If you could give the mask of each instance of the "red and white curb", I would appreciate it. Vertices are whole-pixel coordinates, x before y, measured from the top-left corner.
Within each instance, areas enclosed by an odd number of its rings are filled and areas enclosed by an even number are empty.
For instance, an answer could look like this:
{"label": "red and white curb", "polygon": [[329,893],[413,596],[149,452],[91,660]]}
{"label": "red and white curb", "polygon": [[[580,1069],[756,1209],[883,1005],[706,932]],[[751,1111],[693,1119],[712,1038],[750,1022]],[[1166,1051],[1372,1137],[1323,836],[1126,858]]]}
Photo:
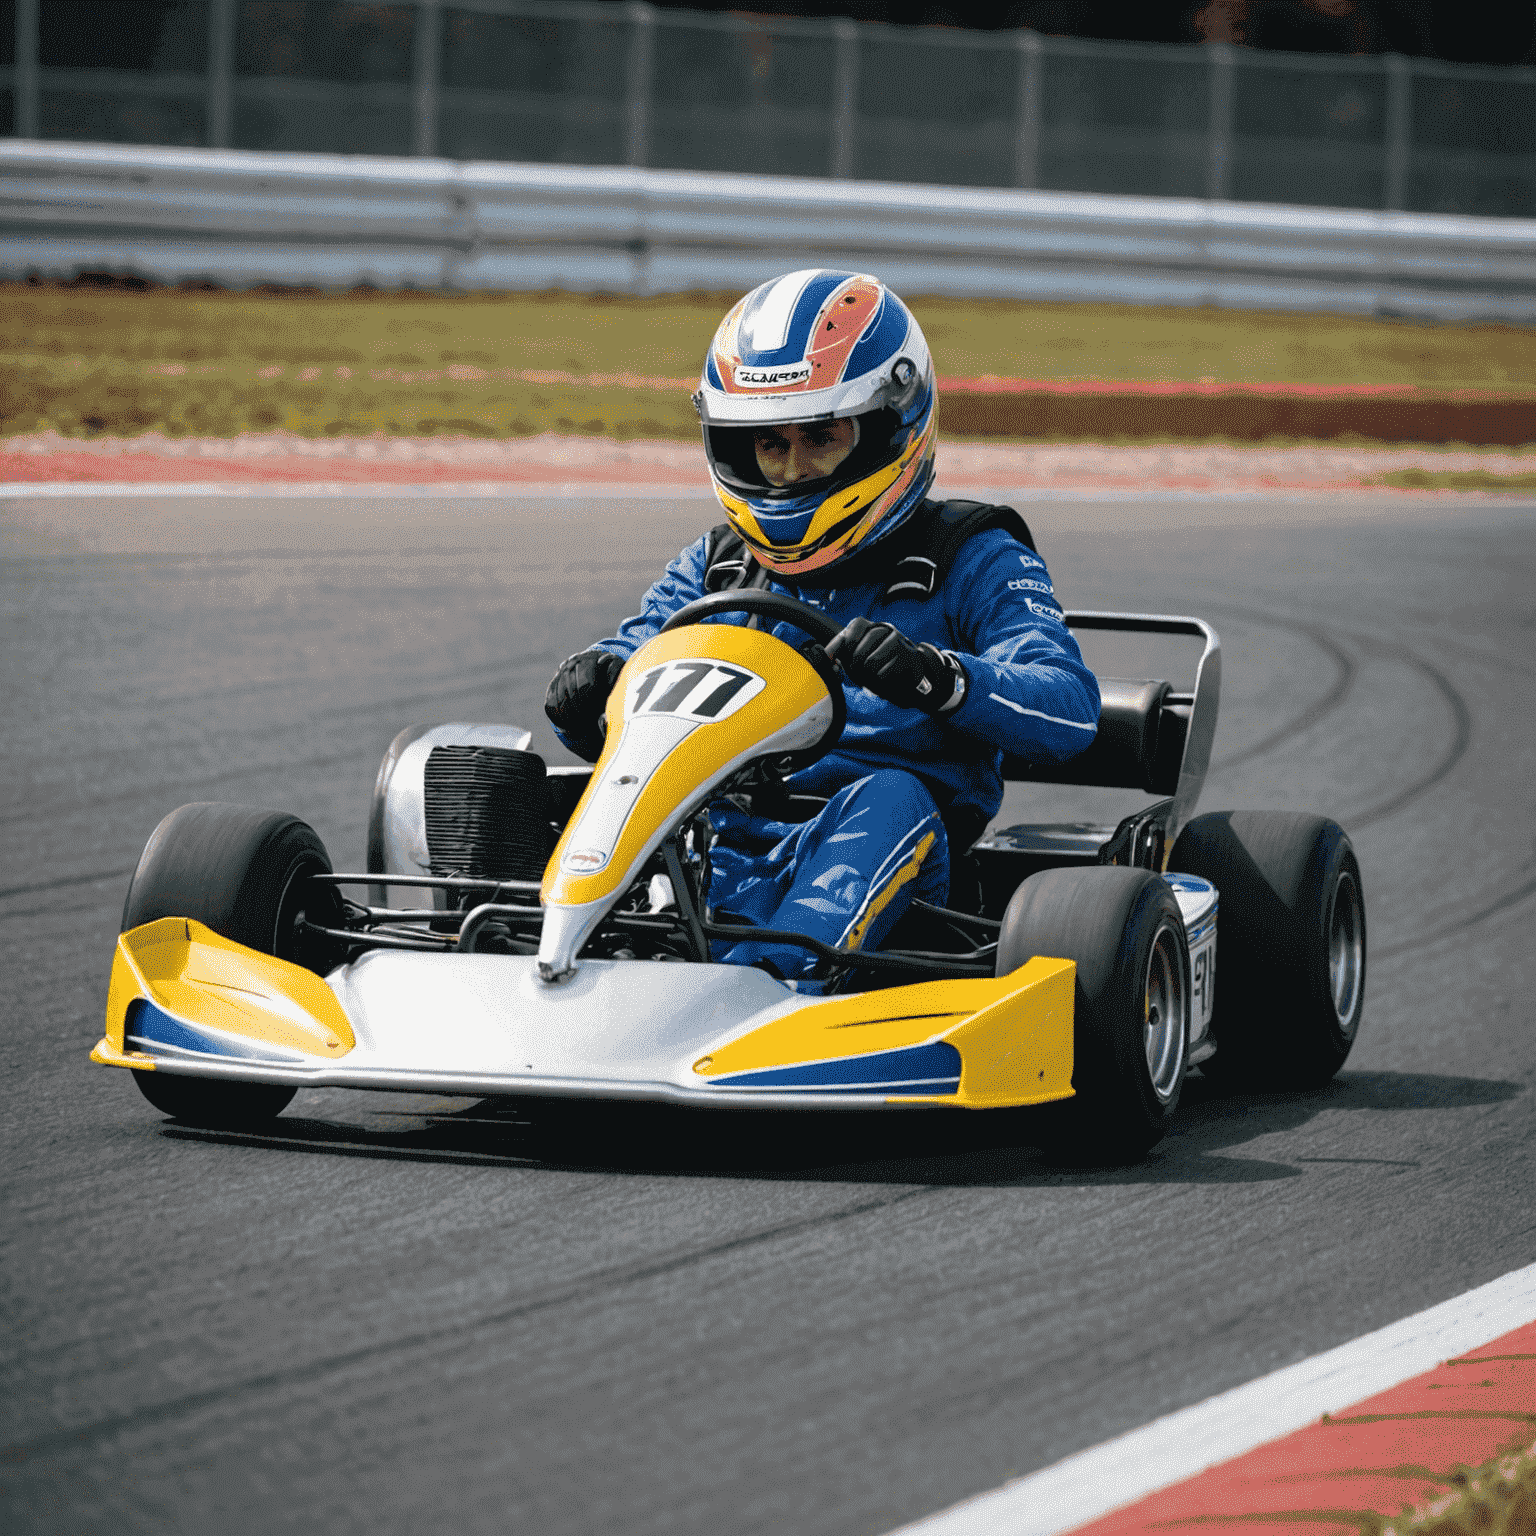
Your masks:
{"label": "red and white curb", "polygon": [[[1296,1530],[1359,1529],[1354,1512],[1374,1510],[1389,1515],[1416,1501],[1413,1472],[1433,1488],[1438,1472],[1488,1459],[1513,1437],[1536,1440],[1536,1264],[1334,1349],[1269,1374],[902,1528],[899,1536],[1060,1536],[1093,1523],[1094,1536],[1145,1530],[1218,1529],[1274,1532],[1293,1522]],[[1371,1501],[1371,1475],[1391,1496],[1389,1509]],[[1331,1475],[1336,1487],[1310,1499],[1306,1489]]]}

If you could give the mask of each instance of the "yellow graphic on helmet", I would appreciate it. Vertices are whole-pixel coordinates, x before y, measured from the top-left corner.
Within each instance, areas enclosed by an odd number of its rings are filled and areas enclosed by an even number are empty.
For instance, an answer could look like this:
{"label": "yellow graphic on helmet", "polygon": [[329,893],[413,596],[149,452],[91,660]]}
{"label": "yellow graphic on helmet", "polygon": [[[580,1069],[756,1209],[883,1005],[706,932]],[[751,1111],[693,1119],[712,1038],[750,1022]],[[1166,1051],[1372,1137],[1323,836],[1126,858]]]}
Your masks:
{"label": "yellow graphic on helmet", "polygon": [[915,434],[899,458],[851,486],[841,488],[821,504],[813,516],[801,544],[789,549],[775,547],[767,538],[747,502],[719,487],[719,498],[731,523],[763,564],[778,573],[790,575],[812,572],[851,553],[881,520],[892,504],[902,498],[932,459],[936,436],[936,414],[930,414],[923,430]]}

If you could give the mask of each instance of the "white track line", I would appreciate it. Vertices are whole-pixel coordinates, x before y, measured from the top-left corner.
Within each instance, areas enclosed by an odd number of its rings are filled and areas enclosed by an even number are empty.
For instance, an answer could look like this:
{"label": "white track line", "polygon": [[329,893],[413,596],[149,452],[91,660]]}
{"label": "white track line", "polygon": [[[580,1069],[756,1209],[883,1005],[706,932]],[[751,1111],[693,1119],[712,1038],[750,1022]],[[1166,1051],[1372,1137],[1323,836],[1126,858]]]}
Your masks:
{"label": "white track line", "polygon": [[1314,1422],[1323,1414],[1341,1410],[1536,1320],[1536,1264],[1348,1343],[1250,1382],[899,1529],[902,1536],[1057,1536]]}
{"label": "white track line", "polygon": [[[20,482],[0,483],[0,499],[74,499],[94,497],[439,498],[686,500],[713,501],[709,487],[651,483],[618,484],[565,481],[533,482],[477,482],[454,483],[280,482],[269,483]],[[946,483],[945,493],[989,497],[1012,503],[1083,502],[1087,503],[1296,502],[1333,501],[1347,506],[1362,501],[1464,503],[1536,504],[1536,498],[1521,492],[1409,491],[1378,487],[1354,489],[1296,487],[1267,489],[1015,487]]]}

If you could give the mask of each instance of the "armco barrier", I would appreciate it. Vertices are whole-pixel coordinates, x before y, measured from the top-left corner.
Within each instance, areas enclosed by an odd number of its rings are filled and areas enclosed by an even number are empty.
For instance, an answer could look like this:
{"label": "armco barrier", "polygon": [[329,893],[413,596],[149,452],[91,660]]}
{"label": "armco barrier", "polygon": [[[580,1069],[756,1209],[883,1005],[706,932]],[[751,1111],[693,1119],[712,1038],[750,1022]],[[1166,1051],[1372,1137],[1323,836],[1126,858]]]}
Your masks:
{"label": "armco barrier", "polygon": [[1353,211],[1182,199],[980,189],[608,168],[128,147],[0,140],[0,274],[66,276],[90,269],[132,273],[167,282],[200,279],[237,287],[262,283],[651,293],[700,289],[741,291],[772,274],[807,264],[871,269],[910,294],[1328,311],[1463,320],[1536,321],[1536,220]]}

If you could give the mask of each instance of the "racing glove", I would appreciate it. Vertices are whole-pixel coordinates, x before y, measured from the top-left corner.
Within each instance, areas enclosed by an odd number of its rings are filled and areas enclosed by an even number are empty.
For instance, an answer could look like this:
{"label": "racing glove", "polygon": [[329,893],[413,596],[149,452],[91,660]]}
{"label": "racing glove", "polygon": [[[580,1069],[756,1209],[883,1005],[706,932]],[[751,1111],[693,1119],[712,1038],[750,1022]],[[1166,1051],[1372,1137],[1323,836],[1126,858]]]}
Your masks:
{"label": "racing glove", "polygon": [[601,754],[605,735],[605,705],[624,664],[618,656],[602,650],[587,650],[573,655],[561,663],[549,685],[544,706],[547,717],[560,731],[579,755],[594,763]]}
{"label": "racing glove", "polygon": [[958,658],[927,643],[916,643],[889,624],[856,616],[826,645],[826,653],[836,659],[851,682],[899,707],[936,715],[951,712],[964,700],[969,680]]}

